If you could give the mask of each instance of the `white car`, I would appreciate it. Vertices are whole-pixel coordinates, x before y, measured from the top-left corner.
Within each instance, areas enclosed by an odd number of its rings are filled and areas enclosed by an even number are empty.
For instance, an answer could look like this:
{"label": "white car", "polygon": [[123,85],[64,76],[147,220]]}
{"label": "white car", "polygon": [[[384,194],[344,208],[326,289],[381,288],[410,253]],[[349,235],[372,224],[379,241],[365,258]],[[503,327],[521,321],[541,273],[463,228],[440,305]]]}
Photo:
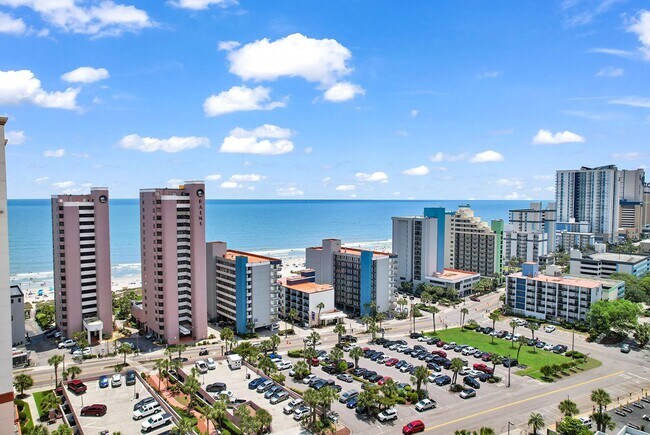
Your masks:
{"label": "white car", "polygon": [[579,417],[580,422],[585,426],[588,428],[591,428],[592,426],[592,421],[590,417]]}
{"label": "white car", "polygon": [[309,414],[310,410],[310,408],[306,406],[303,405],[299,407],[294,411],[294,420],[299,421]]}
{"label": "white car", "polygon": [[477,350],[473,347],[470,346],[465,348],[461,351],[462,355],[469,355],[475,352]]}
{"label": "white car", "polygon": [[401,345],[399,346],[395,349],[395,350],[401,353],[402,352],[408,348],[408,345]]}
{"label": "white car", "polygon": [[303,379],[303,384],[309,384],[310,381],[316,378],[316,375],[312,374],[311,374],[307,376]]}
{"label": "white car", "polygon": [[545,332],[550,333],[554,332],[556,329],[556,327],[552,325],[547,325],[544,329]]}
{"label": "white car", "polygon": [[199,372],[203,374],[208,372],[208,366],[205,361],[201,360],[195,362],[195,366]]}
{"label": "white car", "polygon": [[428,376],[427,380],[430,384],[431,383],[435,382],[436,379],[440,377],[445,376],[444,374],[440,373],[436,373]]}
{"label": "white car", "polygon": [[459,371],[459,375],[464,376],[469,374],[471,370],[472,369],[468,369],[470,368],[465,366]]}
{"label": "white car", "polygon": [[408,363],[406,364],[400,368],[400,372],[404,373],[410,370],[413,366],[412,364]]}
{"label": "white car", "polygon": [[552,351],[552,350],[554,346],[553,344],[546,344],[543,348],[543,349],[548,351]]}
{"label": "white car", "polygon": [[377,418],[382,422],[384,422],[397,419],[398,415],[397,416],[397,411],[393,408],[389,408],[377,414]]}
{"label": "white car", "polygon": [[518,337],[521,337],[521,334],[517,333],[513,335],[512,340],[512,341],[516,341],[520,338]]}
{"label": "white car", "polygon": [[384,355],[377,359],[376,362],[380,364],[384,364],[387,361],[393,357],[387,356],[389,355]]}
{"label": "white car", "polygon": [[122,378],[121,374],[117,373],[118,374],[114,374],[111,379],[111,386],[115,388],[116,387],[120,387],[122,384]]}
{"label": "white car", "polygon": [[435,408],[436,406],[436,402],[429,399],[422,399],[424,400],[420,400],[415,406],[415,409],[420,412],[422,412],[426,410]]}
{"label": "white car", "polygon": [[206,362],[207,366],[209,370],[213,370],[216,369],[216,364],[213,358],[208,358]]}
{"label": "white car", "polygon": [[417,341],[420,342],[425,342],[430,338],[426,336],[420,336],[422,337],[418,337]]}
{"label": "white car", "polygon": [[303,399],[299,398],[295,398],[285,405],[283,409],[283,413],[287,414],[291,414],[292,413],[299,407],[303,404]]}
{"label": "white car", "polygon": [[483,373],[482,371],[472,369],[466,374],[471,377],[476,377]]}
{"label": "white car", "polygon": [[235,397],[233,392],[229,390],[226,390],[213,394],[214,399],[225,399],[225,401],[232,403],[236,401],[236,397]]}
{"label": "white car", "polygon": [[66,339],[68,340],[62,341],[58,344],[58,348],[60,349],[65,348],[71,348],[75,346],[76,344],[76,342],[75,341],[71,339]]}
{"label": "white car", "polygon": [[293,367],[292,362],[290,361],[283,361],[279,363],[276,363],[277,370],[281,371],[283,370],[292,369]]}

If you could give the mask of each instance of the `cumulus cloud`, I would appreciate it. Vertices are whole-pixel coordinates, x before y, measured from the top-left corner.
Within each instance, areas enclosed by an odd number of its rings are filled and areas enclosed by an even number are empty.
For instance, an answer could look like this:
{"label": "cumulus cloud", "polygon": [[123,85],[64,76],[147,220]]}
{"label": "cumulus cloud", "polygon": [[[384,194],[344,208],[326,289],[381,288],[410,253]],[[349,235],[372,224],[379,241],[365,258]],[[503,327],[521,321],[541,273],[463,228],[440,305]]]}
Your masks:
{"label": "cumulus cloud", "polygon": [[236,0],[170,0],[169,3],[173,6],[179,8],[194,10],[204,10],[208,8],[213,5],[221,7],[226,7],[232,4],[237,4]]}
{"label": "cumulus cloud", "polygon": [[270,88],[259,86],[252,88],[245,86],[233,86],[233,87],[216,95],[212,95],[205,100],[203,106],[206,116],[212,117],[234,112],[242,111],[265,110],[271,110],[281,107],[285,107],[286,103],[282,101],[271,101],[270,92]]}
{"label": "cumulus cloud", "polygon": [[616,98],[609,101],[608,104],[623,105],[642,108],[650,108],[650,98],[638,96],[626,96],[624,97]]}
{"label": "cumulus cloud", "polygon": [[81,89],[76,88],[68,88],[64,91],[47,92],[42,89],[40,80],[36,78],[33,72],[29,70],[23,70],[15,71],[11,70],[9,71],[0,71],[0,105],[9,105],[32,104],[40,107],[49,108],[56,108],[72,110],[76,108],[76,98]]}
{"label": "cumulus cloud", "polygon": [[626,30],[635,34],[636,34],[641,44],[640,50],[646,60],[650,60],[650,11],[646,10],[642,10],[637,14],[639,15],[632,20],[632,24]]}
{"label": "cumulus cloud", "polygon": [[276,194],[277,196],[286,197],[290,197],[303,196],[304,192],[298,188],[296,187],[281,187],[276,190]]}
{"label": "cumulus cloud", "polygon": [[210,174],[212,175],[208,175],[205,177],[206,181],[216,181],[222,178],[223,177],[219,174]]}
{"label": "cumulus cloud", "polygon": [[247,130],[238,127],[230,131],[229,135],[224,140],[219,151],[223,153],[236,153],[251,154],[274,155],[285,154],[294,150],[294,143],[289,139],[293,134],[292,130],[268,124],[265,124],[252,130]]}
{"label": "cumulus cloud", "polygon": [[504,160],[504,156],[500,153],[496,151],[492,150],[486,150],[486,151],[478,153],[471,157],[469,161],[473,163],[499,162]]}
{"label": "cumulus cloud", "polygon": [[14,145],[18,145],[22,144],[26,140],[26,136],[24,132],[25,131],[7,131],[5,135],[5,137],[10,145],[12,144]]}
{"label": "cumulus cloud", "polygon": [[74,33],[98,36],[116,36],[128,31],[133,32],[156,25],[149,17],[145,11],[130,5],[117,4],[111,0],[104,0],[100,2],[87,2],[87,5],[81,6],[79,1],[67,0],[0,0],[0,5],[12,7],[28,7],[38,14],[43,21],[65,33]]}
{"label": "cumulus cloud", "polygon": [[64,156],[65,154],[65,150],[63,149],[58,149],[54,150],[47,150],[43,152],[44,157],[55,158],[60,158]]}
{"label": "cumulus cloud", "polygon": [[337,191],[352,191],[356,189],[356,186],[354,185],[339,185],[334,189]]}
{"label": "cumulus cloud", "polygon": [[380,172],[366,173],[360,172],[356,173],[356,177],[359,181],[366,182],[379,182],[384,183],[388,182],[388,175],[384,172]]}
{"label": "cumulus cloud", "polygon": [[240,189],[244,187],[241,183],[238,183],[234,181],[225,181],[221,183],[220,188],[225,189]]}
{"label": "cumulus cloud", "polygon": [[429,174],[430,171],[428,167],[424,165],[421,165],[421,166],[410,168],[403,171],[402,174],[410,176],[423,176]]}
{"label": "cumulus cloud", "polygon": [[616,77],[620,77],[624,75],[624,69],[620,68],[616,68],[611,66],[609,66],[599,70],[596,75],[598,77],[609,77],[613,78]]}
{"label": "cumulus cloud", "polygon": [[218,44],[218,50],[225,51],[230,51],[242,45],[239,42],[235,41],[219,41]]}
{"label": "cumulus cloud", "polygon": [[446,154],[441,152],[437,152],[428,158],[432,161],[436,163],[441,162],[452,162],[459,161],[467,159],[468,155],[467,153],[461,153],[456,155]]}
{"label": "cumulus cloud", "polygon": [[241,182],[257,182],[262,180],[266,178],[266,177],[259,174],[235,174],[230,177],[230,181]]}
{"label": "cumulus cloud", "polygon": [[347,101],[353,99],[357,95],[364,95],[365,91],[362,87],[348,82],[340,82],[335,84],[326,90],[324,94],[324,99],[331,102],[342,102]]}
{"label": "cumulus cloud", "polygon": [[553,144],[576,143],[585,143],[585,138],[577,134],[567,130],[553,134],[550,130],[540,129],[534,137],[533,136],[532,143],[535,144]]}
{"label": "cumulus cloud", "polygon": [[130,149],[148,153],[160,151],[168,153],[175,153],[186,150],[201,147],[209,147],[210,143],[209,139],[205,137],[195,137],[197,136],[181,137],[173,136],[165,139],[150,137],[142,137],[136,134],[132,134],[123,137],[118,143],[118,146],[124,149]]}
{"label": "cumulus cloud", "polygon": [[13,34],[17,35],[19,34],[23,34],[27,31],[27,27],[24,22],[21,18],[14,18],[8,14],[0,12],[0,33]]}
{"label": "cumulus cloud", "polygon": [[87,67],[80,67],[72,71],[66,73],[61,76],[61,79],[67,82],[76,83],[82,83],[86,84],[104,80],[110,77],[109,72],[104,68],[96,68],[85,66]]}

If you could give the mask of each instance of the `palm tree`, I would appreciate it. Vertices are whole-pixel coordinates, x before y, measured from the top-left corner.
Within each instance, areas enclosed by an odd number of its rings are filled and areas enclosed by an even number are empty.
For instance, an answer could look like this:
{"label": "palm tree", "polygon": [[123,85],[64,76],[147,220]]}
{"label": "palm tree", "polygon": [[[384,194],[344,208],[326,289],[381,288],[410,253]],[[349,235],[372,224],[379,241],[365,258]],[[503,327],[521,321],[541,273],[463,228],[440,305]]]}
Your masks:
{"label": "palm tree", "polygon": [[320,302],[317,306],[318,312],[318,316],[317,314],[318,320],[318,324],[320,327],[321,323],[321,319],[320,315],[323,308],[324,309],[325,308],[325,304],[322,302]]}
{"label": "palm tree", "polygon": [[79,366],[72,366],[67,369],[67,371],[69,376],[71,376],[71,379],[75,379],[76,376],[81,374],[82,370]]}
{"label": "palm tree", "polygon": [[320,399],[319,404],[322,409],[322,416],[324,416],[328,413],[331,408],[331,404],[338,398],[338,394],[335,389],[329,386],[326,386],[319,391],[320,395]]}
{"label": "palm tree", "polygon": [[597,428],[600,431],[604,432],[606,428],[605,425],[606,423],[602,417],[604,408],[612,402],[611,398],[608,392],[602,389],[597,389],[592,391],[591,396],[591,401],[595,403],[598,407],[598,411]]}
{"label": "palm tree", "polygon": [[404,298],[402,298],[397,301],[397,305],[401,306],[400,307],[400,312],[402,312],[404,311],[404,307],[408,304],[407,300]]}
{"label": "palm tree", "polygon": [[606,413],[595,413],[591,416],[596,423],[599,431],[603,432],[606,430],[612,430],[617,426],[610,415]]}
{"label": "palm tree", "polygon": [[48,428],[40,424],[33,427],[32,428],[28,433],[30,435],[48,435],[49,433]]}
{"label": "palm tree", "polygon": [[466,315],[469,313],[469,310],[465,307],[460,310],[461,316],[461,329],[464,329],[464,324]]}
{"label": "palm tree", "polygon": [[315,417],[316,413],[315,412],[316,408],[320,402],[320,395],[318,391],[313,389],[308,389],[303,395],[303,399],[305,403],[310,409],[310,418],[312,425],[315,421]]}
{"label": "palm tree", "polygon": [[368,332],[368,327],[371,322],[372,322],[372,318],[371,317],[366,315],[361,318],[361,322],[366,328],[366,332]]}
{"label": "palm tree", "polygon": [[[511,320],[513,321],[510,321],[509,325],[512,329],[512,336],[514,336],[516,327],[518,326],[517,322],[515,320]],[[514,341],[511,340],[511,348],[514,349]]]}
{"label": "palm tree", "polygon": [[[494,331],[496,324],[496,320],[497,322],[500,318],[500,316],[499,312],[495,311],[494,311],[492,312],[491,312],[489,316],[488,316],[491,321],[492,319],[492,328]],[[495,335],[491,335],[491,342],[493,343]]]}
{"label": "palm tree", "polygon": [[318,332],[314,331],[313,330],[309,336],[308,336],[307,340],[309,344],[311,347],[315,347],[320,340],[320,335]]}
{"label": "palm tree", "polygon": [[[533,342],[535,339],[535,331],[537,331],[540,327],[539,323],[533,322],[529,322],[527,328],[530,329]],[[535,346],[533,349],[534,353],[536,349],[536,347]]]}
{"label": "palm tree", "polygon": [[519,346],[517,352],[516,360],[517,359],[518,361],[520,352],[522,345],[526,343],[527,341],[525,337],[521,336],[516,340]]}
{"label": "palm tree", "polygon": [[335,366],[343,359],[344,355],[341,349],[340,349],[336,347],[331,350],[329,355],[331,360],[333,360]]}
{"label": "palm tree", "polygon": [[343,323],[339,323],[334,327],[333,332],[337,334],[338,338],[338,343],[340,344],[342,336],[342,335],[346,333],[346,329],[344,324]]}
{"label": "palm tree", "polygon": [[482,427],[477,431],[479,432],[475,431],[474,430],[473,435],[495,435],[495,431],[491,428],[487,427]]}
{"label": "palm tree", "polygon": [[379,312],[375,317],[375,321],[379,323],[379,329],[380,331],[383,329],[382,326],[383,321],[385,321],[387,317],[386,313],[382,312]]}
{"label": "palm tree", "polygon": [[432,294],[427,291],[423,291],[420,298],[421,302],[426,306],[427,305],[432,301]]}
{"label": "palm tree", "polygon": [[419,366],[415,368],[413,377],[411,377],[411,382],[414,382],[416,385],[416,390],[420,390],[422,383],[426,384],[428,381],[428,377],[430,373],[426,366]]}
{"label": "palm tree", "polygon": [[450,368],[453,372],[453,376],[452,383],[455,384],[457,380],[458,373],[464,366],[463,361],[459,358],[454,358],[451,360],[451,364]]}
{"label": "palm tree", "polygon": [[[222,420],[225,418],[227,410],[227,405],[225,401],[220,399],[217,399],[212,407],[208,413],[208,419],[211,419],[215,421],[219,429],[223,428],[222,427]],[[208,434],[209,432],[209,424],[208,426]]]}
{"label": "palm tree", "polygon": [[189,400],[188,407],[190,413],[194,405],[195,395],[201,387],[199,381],[195,377],[191,376],[186,379],[184,385],[183,383],[182,391],[189,396]]}
{"label": "palm tree", "polygon": [[124,358],[123,363],[125,366],[126,364],[126,355],[132,353],[133,349],[132,350],[131,346],[126,343],[122,343],[119,348],[119,353],[122,353]]}
{"label": "palm tree", "polygon": [[162,372],[169,369],[169,364],[168,360],[164,359],[159,359],[155,361],[154,367],[158,372],[159,387],[158,389],[160,392],[161,388],[161,384]]}
{"label": "palm tree", "polygon": [[59,427],[51,432],[51,435],[73,435],[73,433],[72,429],[68,426],[62,423]]}
{"label": "palm tree", "polygon": [[294,323],[296,320],[298,316],[298,314],[297,310],[292,308],[289,312],[289,317],[291,321],[292,327],[293,330],[295,328],[295,324]]}
{"label": "palm tree", "polygon": [[262,356],[264,357],[261,357],[258,364],[258,368],[263,371],[266,376],[268,376],[272,373],[276,371],[277,371],[277,367],[275,363],[267,356]]}
{"label": "palm tree", "polygon": [[376,333],[378,332],[378,327],[376,323],[373,319],[369,325],[369,327],[368,329],[371,334],[371,340],[374,341],[376,337]]}
{"label": "palm tree", "polygon": [[273,334],[269,339],[272,345],[272,348],[274,352],[278,350],[277,349],[281,341],[281,340],[278,334]]}
{"label": "palm tree", "polygon": [[54,409],[58,408],[61,402],[59,398],[58,398],[52,390],[42,397],[41,404],[41,409],[46,413]]}
{"label": "palm tree", "polygon": [[164,354],[168,356],[170,362],[172,361],[172,357],[176,350],[176,346],[174,345],[170,345],[166,347],[164,351]]}
{"label": "palm tree", "polygon": [[537,435],[538,431],[544,427],[545,425],[543,416],[540,413],[534,412],[530,414],[527,424],[532,429],[533,433],[533,435]]}
{"label": "palm tree", "polygon": [[228,344],[234,337],[234,332],[231,328],[227,327],[224,327],[220,332],[220,339],[225,342],[226,346],[226,351],[228,351]]}
{"label": "palm tree", "polygon": [[255,417],[258,421],[260,426],[260,432],[263,433],[266,428],[270,428],[272,421],[272,417],[270,413],[265,409],[262,408],[258,410],[257,409]]}
{"label": "palm tree", "polygon": [[355,368],[358,368],[358,364],[359,360],[364,354],[362,348],[357,346],[357,347],[352,348],[349,353],[350,358],[353,358],[355,363]]}
{"label": "palm tree", "polygon": [[54,367],[55,381],[55,386],[59,387],[58,386],[58,366],[63,362],[64,358],[62,355],[54,355],[48,359],[48,365],[52,366]]}
{"label": "palm tree", "polygon": [[177,346],[176,344],[176,349],[178,353],[178,357],[180,360],[182,356],[182,352],[186,350],[187,346],[182,344],[178,344]]}
{"label": "palm tree", "polygon": [[317,353],[315,349],[311,347],[309,347],[305,350],[304,354],[306,361],[307,364],[309,368],[309,372],[310,374],[312,369],[312,365],[311,363],[312,359],[317,357]]}
{"label": "palm tree", "polygon": [[19,396],[23,396],[24,390],[28,389],[32,387],[34,382],[32,377],[28,375],[24,374],[18,374],[14,379],[13,386],[20,392]]}
{"label": "palm tree", "polygon": [[433,326],[433,331],[435,334],[436,330],[436,322],[435,317],[437,313],[439,313],[440,310],[435,306],[431,306],[429,309],[432,314]]}
{"label": "palm tree", "polygon": [[558,408],[561,413],[567,417],[571,417],[580,413],[576,403],[572,401],[569,399],[565,399],[559,403]]}
{"label": "palm tree", "polygon": [[173,428],[171,432],[176,435],[185,435],[194,433],[194,422],[190,419],[184,416],[178,423],[176,427]]}
{"label": "palm tree", "polygon": [[493,365],[492,376],[495,376],[495,373],[496,365],[500,363],[501,362],[501,358],[498,354],[494,353],[493,352],[490,356],[490,361]]}

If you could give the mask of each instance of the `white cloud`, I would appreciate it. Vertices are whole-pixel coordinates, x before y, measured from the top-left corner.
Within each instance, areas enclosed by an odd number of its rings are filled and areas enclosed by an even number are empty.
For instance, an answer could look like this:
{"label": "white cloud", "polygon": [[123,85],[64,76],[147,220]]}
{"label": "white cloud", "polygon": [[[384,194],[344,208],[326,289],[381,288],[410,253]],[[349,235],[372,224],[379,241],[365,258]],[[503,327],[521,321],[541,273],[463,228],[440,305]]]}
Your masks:
{"label": "white cloud", "polygon": [[226,7],[232,4],[238,3],[234,0],[172,0],[168,2],[172,5],[172,6],[185,9],[196,10],[203,10],[207,9],[212,5],[222,7]]}
{"label": "white cloud", "polygon": [[452,162],[464,160],[468,157],[468,153],[463,153],[455,155],[446,154],[441,152],[437,152],[428,158],[432,161],[436,163],[445,161]]}
{"label": "white cloud", "polygon": [[76,88],[68,88],[64,91],[47,92],[42,89],[40,80],[36,78],[32,71],[29,70],[9,71],[0,71],[0,105],[17,105],[25,103],[30,103],[40,107],[49,108],[72,109],[76,109],[76,98],[81,89]]}
{"label": "white cloud", "polygon": [[388,182],[388,175],[384,172],[380,172],[366,173],[360,172],[356,173],[356,177],[359,181],[366,182],[379,182],[384,183]]}
{"label": "white cloud", "polygon": [[641,44],[640,50],[646,60],[650,60],[650,11],[646,10],[643,10],[639,12],[638,16],[632,20],[632,24],[626,30],[635,34],[636,34]]}
{"label": "white cloud", "polygon": [[296,187],[281,187],[276,190],[276,195],[284,197],[292,197],[305,195],[303,191]]}
{"label": "white cloud", "polygon": [[621,105],[644,108],[650,108],[650,98],[637,96],[626,96],[610,100],[608,103],[610,104]]}
{"label": "white cloud", "polygon": [[534,137],[533,136],[532,143],[535,144],[553,144],[576,143],[584,143],[585,139],[584,137],[572,132],[567,130],[553,134],[550,130],[540,129]]}
{"label": "white cloud", "polygon": [[354,185],[339,185],[334,189],[337,191],[352,191],[356,189],[356,186]]}
{"label": "white cloud", "polygon": [[109,72],[104,68],[95,68],[85,66],[87,67],[80,67],[61,76],[61,79],[67,82],[76,83],[86,83],[84,84],[93,83],[99,81],[104,80],[110,77]]}
{"label": "white cloud", "polygon": [[500,153],[496,151],[490,150],[486,150],[486,151],[478,153],[471,157],[469,161],[473,163],[498,162],[504,160],[504,156]]}
{"label": "white cloud", "polygon": [[135,32],[156,25],[149,17],[145,11],[129,5],[117,4],[111,0],[96,1],[90,2],[85,6],[78,5],[79,1],[71,0],[0,0],[0,5],[15,7],[27,7],[38,13],[44,22],[66,33],[75,33],[102,36],[117,36],[126,31]]}
{"label": "white cloud", "polygon": [[267,177],[257,174],[235,174],[230,177],[229,181],[242,182],[257,182],[262,180],[266,178]]}
{"label": "white cloud", "polygon": [[402,174],[410,176],[423,176],[429,174],[430,171],[428,167],[424,165],[421,165],[421,166],[410,168],[403,171],[402,170]]}
{"label": "white cloud", "polygon": [[238,127],[230,131],[229,135],[224,140],[219,151],[223,153],[234,153],[253,154],[274,155],[285,154],[294,150],[294,143],[288,139],[294,134],[291,130],[268,124],[265,124],[252,130],[247,130]]}
{"label": "white cloud", "polygon": [[206,181],[216,181],[222,178],[223,177],[219,174],[210,174],[212,175],[208,175],[205,177]]}
{"label": "white cloud", "polygon": [[171,179],[167,180],[166,184],[171,187],[176,187],[184,184],[184,180],[180,179]]}
{"label": "white cloud", "polygon": [[356,198],[357,198],[357,194],[355,193],[353,193],[348,196],[353,199]]}
{"label": "white cloud", "polygon": [[631,51],[618,49],[606,48],[594,48],[587,51],[590,53],[606,54],[626,58],[632,58],[637,57],[637,54]]}
{"label": "white cloud", "polygon": [[0,33],[15,34],[23,34],[27,31],[27,27],[24,22],[21,18],[14,18],[7,14],[0,12]]}
{"label": "white cloud", "polygon": [[206,116],[212,117],[234,112],[242,111],[265,110],[271,110],[281,107],[285,107],[287,103],[280,101],[271,101],[270,92],[270,88],[259,86],[250,89],[246,86],[232,86],[228,91],[223,91],[217,95],[210,95],[204,102],[203,106]]}
{"label": "white cloud", "polygon": [[598,77],[620,77],[624,75],[624,69],[620,68],[615,68],[611,66],[609,66],[599,70],[596,75]]}
{"label": "white cloud", "polygon": [[56,158],[60,158],[64,156],[65,154],[65,150],[63,149],[58,149],[54,150],[47,150],[43,152],[44,157]]}
{"label": "white cloud", "polygon": [[40,177],[34,180],[34,183],[37,184],[41,184],[49,180],[49,177],[47,176],[43,176],[45,177]]}
{"label": "white cloud", "polygon": [[219,41],[218,45],[218,49],[224,51],[230,51],[240,46],[241,45],[239,42],[235,41]]}
{"label": "white cloud", "polygon": [[313,152],[313,148],[312,147],[308,147],[304,149],[304,152],[307,154],[311,154]]}
{"label": "white cloud", "polygon": [[333,85],[326,90],[324,94],[324,99],[331,102],[340,102],[347,101],[353,99],[357,95],[365,95],[365,90],[361,86],[357,85],[347,82],[340,82]]}
{"label": "white cloud", "polygon": [[232,181],[225,181],[221,183],[220,188],[225,189],[240,189],[244,187],[241,183],[239,183]]}
{"label": "white cloud", "polygon": [[5,137],[10,145],[12,144],[14,145],[18,145],[22,144],[26,140],[26,136],[24,132],[25,131],[7,131],[5,135]]}
{"label": "white cloud", "polygon": [[440,172],[447,172],[449,168],[441,166],[435,166],[437,167],[433,167],[432,170]]}
{"label": "white cloud", "polygon": [[410,112],[410,116],[413,117],[417,117],[419,113],[419,111],[415,109],[412,109]]}
{"label": "white cloud", "polygon": [[58,189],[66,189],[75,186],[75,182],[71,181],[63,181],[61,182],[56,182],[52,184],[52,186]]}
{"label": "white cloud", "polygon": [[501,75],[501,71],[496,70],[494,71],[488,71],[481,73],[477,75],[477,78],[482,79],[491,79],[499,77]]}
{"label": "white cloud", "polygon": [[118,146],[124,149],[132,149],[147,153],[160,151],[168,153],[174,153],[199,147],[209,147],[210,143],[209,139],[205,137],[195,137],[197,136],[181,137],[174,136],[164,139],[149,137],[142,137],[136,134],[132,134],[123,137],[118,143]]}
{"label": "white cloud", "polygon": [[502,186],[513,187],[516,189],[522,189],[524,184],[523,185],[523,180],[522,180],[518,178],[506,179],[508,178],[497,179],[496,183],[498,186]]}
{"label": "white cloud", "polygon": [[331,181],[331,177],[326,177],[322,178],[322,183],[327,184]]}
{"label": "white cloud", "polygon": [[512,192],[512,193],[505,195],[504,199],[509,200],[528,200],[532,199],[530,196],[516,192]]}

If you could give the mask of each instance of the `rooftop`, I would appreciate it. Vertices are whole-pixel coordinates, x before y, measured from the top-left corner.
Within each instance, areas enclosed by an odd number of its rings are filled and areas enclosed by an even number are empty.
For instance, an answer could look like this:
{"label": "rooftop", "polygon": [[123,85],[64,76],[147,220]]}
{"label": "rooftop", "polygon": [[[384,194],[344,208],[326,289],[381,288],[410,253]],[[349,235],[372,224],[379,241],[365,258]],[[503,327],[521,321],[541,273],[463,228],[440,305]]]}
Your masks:
{"label": "rooftop", "polygon": [[632,254],[619,253],[609,252],[603,253],[595,253],[587,255],[583,258],[589,258],[595,260],[606,261],[610,261],[630,263],[636,263],[647,260],[648,256]]}
{"label": "rooftop", "polygon": [[[344,254],[359,255],[364,251],[373,252],[373,257],[384,256],[392,256],[393,254],[389,252],[377,251],[363,249],[347,247],[341,247],[339,252]],[[310,247],[306,249],[314,250],[322,250],[321,245],[316,247]]]}
{"label": "rooftop", "polygon": [[22,297],[23,295],[23,293],[19,285],[12,285],[10,289],[11,297]]}
{"label": "rooftop", "polygon": [[242,256],[247,257],[249,263],[261,263],[266,262],[277,263],[281,263],[281,259],[246,252],[242,251],[232,250],[228,250],[225,255],[224,258],[235,261],[234,260],[238,257]]}
{"label": "rooftop", "polygon": [[586,288],[596,288],[600,286],[604,281],[599,279],[597,280],[581,278],[569,276],[561,276],[559,277],[546,275],[544,274],[539,274],[533,277],[529,277],[525,276],[520,272],[508,275],[515,278],[524,278],[531,279],[537,281],[550,282],[564,285],[575,286]]}
{"label": "rooftop", "polygon": [[443,272],[432,276],[428,276],[425,278],[440,279],[447,281],[459,281],[470,278],[474,277],[479,276],[479,273],[468,271],[459,270],[455,269],[445,268]]}
{"label": "rooftop", "polygon": [[[304,293],[310,293],[308,294],[316,293],[333,290],[333,286],[330,284],[317,284],[313,282],[306,282],[302,281],[297,283],[292,283],[291,280],[292,277],[286,277],[288,278],[283,278],[279,281],[281,285],[287,288],[295,290]],[[303,277],[296,276],[293,278],[298,278],[302,279]]]}

